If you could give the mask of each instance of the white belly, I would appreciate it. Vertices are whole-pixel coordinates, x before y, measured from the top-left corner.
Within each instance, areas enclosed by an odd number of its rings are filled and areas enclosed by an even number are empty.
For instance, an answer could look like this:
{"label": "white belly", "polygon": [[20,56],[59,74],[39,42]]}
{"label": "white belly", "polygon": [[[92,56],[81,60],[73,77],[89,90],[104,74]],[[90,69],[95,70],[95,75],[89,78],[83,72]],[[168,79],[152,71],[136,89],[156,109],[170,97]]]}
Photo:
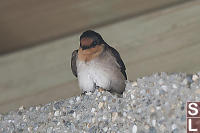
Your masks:
{"label": "white belly", "polygon": [[97,63],[96,63],[93,61],[87,62],[87,63],[80,61],[77,62],[78,79],[80,88],[84,91],[93,91],[95,88],[95,86],[98,86],[108,90],[110,89],[111,80],[112,71],[108,68],[110,67],[105,67],[105,65]]}

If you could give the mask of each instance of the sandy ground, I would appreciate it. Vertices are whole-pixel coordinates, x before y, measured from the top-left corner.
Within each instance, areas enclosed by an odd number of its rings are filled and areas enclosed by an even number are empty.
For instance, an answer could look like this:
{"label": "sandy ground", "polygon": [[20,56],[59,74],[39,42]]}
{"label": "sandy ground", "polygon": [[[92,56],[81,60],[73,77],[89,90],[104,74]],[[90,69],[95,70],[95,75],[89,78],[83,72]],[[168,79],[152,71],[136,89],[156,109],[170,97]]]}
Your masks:
{"label": "sandy ground", "polygon": [[[20,107],[17,111],[12,111],[3,115],[0,112],[0,132],[37,132],[60,133],[64,132],[81,133],[94,133],[98,132],[105,133],[117,132],[128,133],[164,133],[168,132],[177,133],[182,133],[186,132],[187,111],[191,111],[192,109],[186,107],[188,101],[200,101],[200,73],[188,76],[182,73],[167,74],[163,72],[140,78],[138,78],[136,82],[127,82],[124,93],[119,97],[107,91],[101,89],[97,89],[92,93],[90,92],[80,96],[76,96],[66,99],[51,102],[41,106],[39,105],[28,108]],[[193,129],[200,129],[198,124],[194,124],[194,119],[192,119]]]}

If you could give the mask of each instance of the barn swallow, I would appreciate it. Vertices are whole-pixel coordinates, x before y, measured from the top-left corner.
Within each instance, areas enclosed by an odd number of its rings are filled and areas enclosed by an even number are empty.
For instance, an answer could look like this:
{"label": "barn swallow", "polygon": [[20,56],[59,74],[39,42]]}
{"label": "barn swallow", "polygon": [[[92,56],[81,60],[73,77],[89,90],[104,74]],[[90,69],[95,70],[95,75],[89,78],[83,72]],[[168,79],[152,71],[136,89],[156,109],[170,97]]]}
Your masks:
{"label": "barn swallow", "polygon": [[71,59],[71,68],[73,73],[78,79],[80,89],[84,92],[93,91],[98,87],[102,88],[111,92],[116,92],[114,93],[122,94],[125,89],[126,84],[124,83],[127,79],[126,70],[126,68],[117,50],[107,44],[103,39],[100,34],[94,31],[90,30],[83,32],[81,36],[80,37],[80,45],[79,49],[73,51]]}

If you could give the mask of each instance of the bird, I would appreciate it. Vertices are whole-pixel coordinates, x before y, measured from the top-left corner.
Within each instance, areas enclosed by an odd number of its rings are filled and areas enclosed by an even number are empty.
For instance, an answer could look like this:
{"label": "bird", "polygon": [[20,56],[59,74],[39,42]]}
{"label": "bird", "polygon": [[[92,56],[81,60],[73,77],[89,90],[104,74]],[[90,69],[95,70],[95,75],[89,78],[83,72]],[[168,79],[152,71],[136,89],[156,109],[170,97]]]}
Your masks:
{"label": "bird", "polygon": [[123,94],[124,90],[125,90],[127,77],[125,64],[124,64],[118,51],[114,48],[109,45],[105,42],[100,34],[92,30],[88,30],[84,32],[83,32],[80,37],[80,47],[72,52],[71,61],[71,69],[74,76],[78,78],[78,80],[79,86],[83,93],[86,92],[93,92],[98,88],[102,88],[112,93]]}

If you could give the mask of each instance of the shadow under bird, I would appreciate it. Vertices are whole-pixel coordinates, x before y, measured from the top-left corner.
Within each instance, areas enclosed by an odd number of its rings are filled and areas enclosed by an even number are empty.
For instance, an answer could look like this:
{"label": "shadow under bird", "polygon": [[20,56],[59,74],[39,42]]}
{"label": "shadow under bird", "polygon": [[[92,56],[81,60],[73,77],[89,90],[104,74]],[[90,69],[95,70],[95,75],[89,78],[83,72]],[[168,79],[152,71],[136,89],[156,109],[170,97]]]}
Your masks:
{"label": "shadow under bird", "polygon": [[78,79],[80,89],[84,92],[94,91],[97,87],[99,87],[111,92],[122,94],[125,89],[126,84],[124,83],[127,79],[126,70],[126,68],[117,50],[107,44],[103,39],[100,34],[94,31],[90,30],[83,32],[81,36],[80,37],[80,45],[79,49],[73,51],[71,59],[71,68],[73,73]]}

